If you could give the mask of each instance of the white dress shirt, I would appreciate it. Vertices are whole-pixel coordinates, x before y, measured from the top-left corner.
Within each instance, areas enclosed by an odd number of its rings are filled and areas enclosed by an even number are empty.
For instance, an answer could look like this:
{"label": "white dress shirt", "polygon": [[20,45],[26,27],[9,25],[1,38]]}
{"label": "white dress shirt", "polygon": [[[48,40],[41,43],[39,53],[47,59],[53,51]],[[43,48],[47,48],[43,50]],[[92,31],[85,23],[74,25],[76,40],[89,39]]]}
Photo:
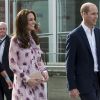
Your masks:
{"label": "white dress shirt", "polygon": [[[2,64],[2,58],[4,50],[5,44],[5,40],[4,40],[2,44],[0,46],[0,61]],[[6,35],[5,38],[4,36],[1,40],[5,39]]]}
{"label": "white dress shirt", "polygon": [[93,58],[94,62],[94,71],[97,72],[98,72],[98,67],[97,58],[96,45],[94,32],[94,28],[93,27],[91,31],[90,28],[87,27],[84,23],[83,21],[81,24],[85,32],[90,46]]}

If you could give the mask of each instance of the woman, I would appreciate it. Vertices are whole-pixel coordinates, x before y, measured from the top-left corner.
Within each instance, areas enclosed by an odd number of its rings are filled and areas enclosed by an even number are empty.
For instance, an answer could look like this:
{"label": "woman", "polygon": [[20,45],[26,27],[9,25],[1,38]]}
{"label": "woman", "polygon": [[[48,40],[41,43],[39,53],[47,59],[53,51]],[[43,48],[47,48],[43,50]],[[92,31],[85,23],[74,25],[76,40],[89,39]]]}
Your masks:
{"label": "woman", "polygon": [[[11,68],[14,73],[14,84],[12,94],[12,100],[47,100],[45,91],[44,86],[44,82],[48,80],[49,76],[48,77],[48,73],[41,58],[41,54],[42,52],[39,46],[39,39],[37,35],[36,34],[37,30],[36,21],[36,16],[34,12],[30,10],[24,9],[17,14],[16,21],[16,31],[14,36],[12,37],[9,50],[9,61]],[[43,78],[37,78],[36,75],[30,76],[36,72],[41,72]],[[37,76],[42,77],[38,75],[37,75]]]}

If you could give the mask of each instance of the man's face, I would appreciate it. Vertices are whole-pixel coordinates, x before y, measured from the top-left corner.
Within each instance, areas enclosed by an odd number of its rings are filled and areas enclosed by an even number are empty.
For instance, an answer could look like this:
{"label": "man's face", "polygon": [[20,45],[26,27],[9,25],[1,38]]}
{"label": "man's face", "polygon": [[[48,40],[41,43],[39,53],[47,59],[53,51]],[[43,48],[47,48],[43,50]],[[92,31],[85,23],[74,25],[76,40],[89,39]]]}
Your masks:
{"label": "man's face", "polygon": [[5,24],[1,24],[0,27],[0,38],[3,38],[6,34],[7,28]]}
{"label": "man's face", "polygon": [[90,27],[91,27],[95,26],[98,18],[98,10],[96,6],[95,5],[91,5],[89,8],[89,9],[88,13],[85,13],[84,16],[84,20],[86,24]]}

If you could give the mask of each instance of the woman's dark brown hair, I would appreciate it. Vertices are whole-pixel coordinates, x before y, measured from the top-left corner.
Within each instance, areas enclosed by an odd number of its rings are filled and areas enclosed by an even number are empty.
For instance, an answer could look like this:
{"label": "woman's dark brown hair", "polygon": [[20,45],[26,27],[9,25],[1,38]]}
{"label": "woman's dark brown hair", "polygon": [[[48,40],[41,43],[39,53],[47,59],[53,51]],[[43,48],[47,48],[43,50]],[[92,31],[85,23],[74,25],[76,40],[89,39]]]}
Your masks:
{"label": "woman's dark brown hair", "polygon": [[[34,15],[35,19],[36,22],[36,16],[35,12],[31,11],[33,10],[24,9],[22,10],[17,14],[16,21],[16,33],[15,31],[16,38],[19,42],[19,46],[23,48],[27,48],[30,47],[29,40],[30,42],[29,34],[27,30],[28,20],[27,18],[28,14],[32,13]],[[39,44],[39,38],[34,30],[30,32],[32,33],[31,34],[33,38],[37,45]]]}

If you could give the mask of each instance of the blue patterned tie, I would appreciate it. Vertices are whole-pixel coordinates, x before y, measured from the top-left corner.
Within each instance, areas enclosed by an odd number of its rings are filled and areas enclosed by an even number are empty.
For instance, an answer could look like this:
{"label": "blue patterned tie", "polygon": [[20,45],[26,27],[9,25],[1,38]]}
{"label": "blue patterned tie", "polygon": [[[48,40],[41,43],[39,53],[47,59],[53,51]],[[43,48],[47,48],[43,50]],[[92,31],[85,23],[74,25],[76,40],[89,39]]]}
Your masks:
{"label": "blue patterned tie", "polygon": [[2,41],[3,40],[0,40],[0,44]]}
{"label": "blue patterned tie", "polygon": [[2,44],[3,40],[0,40],[0,46]]}

